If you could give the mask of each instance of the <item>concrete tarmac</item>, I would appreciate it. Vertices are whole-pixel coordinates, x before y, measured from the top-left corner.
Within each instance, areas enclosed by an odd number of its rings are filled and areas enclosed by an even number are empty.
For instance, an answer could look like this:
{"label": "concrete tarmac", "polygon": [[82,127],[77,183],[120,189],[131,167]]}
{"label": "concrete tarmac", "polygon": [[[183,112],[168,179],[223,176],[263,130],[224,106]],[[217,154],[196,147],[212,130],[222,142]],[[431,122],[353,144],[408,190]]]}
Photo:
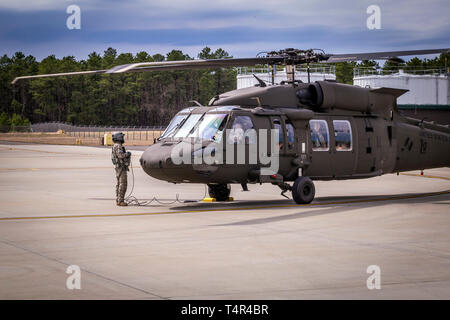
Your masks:
{"label": "concrete tarmac", "polygon": [[[450,299],[450,168],[425,170],[425,177],[416,172],[359,180],[316,182],[316,199],[312,204],[300,206],[280,196],[280,189],[271,185],[249,185],[250,192],[242,192],[240,185],[233,185],[232,195],[236,201],[223,203],[182,202],[204,198],[205,188],[201,185],[175,185],[149,177],[141,169],[138,161],[142,151],[133,151],[135,183],[133,194],[140,200],[158,199],[147,206],[116,207],[115,202],[115,176],[108,149],[91,147],[12,144],[0,144],[0,299]],[[81,268],[81,289],[68,290],[66,283],[69,276],[66,271],[71,264]],[[367,268],[374,265],[380,268],[380,289],[369,290],[367,286]],[[131,171],[129,177],[129,191],[132,184]]]}

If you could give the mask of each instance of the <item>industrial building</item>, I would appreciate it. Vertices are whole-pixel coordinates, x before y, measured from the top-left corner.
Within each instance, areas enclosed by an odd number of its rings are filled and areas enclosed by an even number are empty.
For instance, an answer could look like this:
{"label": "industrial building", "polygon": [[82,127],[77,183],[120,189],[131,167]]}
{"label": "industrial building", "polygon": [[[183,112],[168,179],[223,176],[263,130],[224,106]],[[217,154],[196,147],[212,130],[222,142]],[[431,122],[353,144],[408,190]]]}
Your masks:
{"label": "industrial building", "polygon": [[449,105],[450,101],[449,78],[444,69],[420,69],[396,70],[388,71],[379,69],[377,70],[365,68],[355,68],[354,73],[353,84],[363,87],[390,87],[410,90],[398,98],[398,104],[403,105]]}
{"label": "industrial building", "polygon": [[413,118],[430,120],[442,124],[450,124],[450,84],[447,70],[443,68],[430,69],[424,68],[415,68],[409,67],[405,69],[394,69],[394,70],[363,68],[355,68],[353,71],[353,84],[362,87],[371,87],[369,88],[384,87],[404,89],[410,90],[397,99],[398,108],[402,114]]}
{"label": "industrial building", "polygon": [[443,68],[429,69],[431,68],[410,68],[390,70],[367,68],[354,68],[354,75],[353,84],[363,87],[390,87],[410,90],[398,98],[398,107],[401,113],[414,118],[430,120],[443,124],[450,124],[450,84],[447,70]]}

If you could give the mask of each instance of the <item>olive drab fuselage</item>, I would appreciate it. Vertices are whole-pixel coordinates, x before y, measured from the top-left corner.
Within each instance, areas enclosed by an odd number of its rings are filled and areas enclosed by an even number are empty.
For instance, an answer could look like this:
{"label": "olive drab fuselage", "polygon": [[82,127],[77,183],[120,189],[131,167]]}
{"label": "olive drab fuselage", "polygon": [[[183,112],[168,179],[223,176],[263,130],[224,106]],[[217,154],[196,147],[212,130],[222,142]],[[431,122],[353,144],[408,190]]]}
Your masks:
{"label": "olive drab fuselage", "polygon": [[[177,145],[193,143],[181,134],[178,137],[172,133],[183,130],[183,126],[166,129],[172,131],[168,136],[164,136],[146,150],[141,158],[141,164],[146,173],[158,179],[176,183],[201,183],[214,184],[237,183],[278,183],[293,181],[300,175],[316,180],[350,179],[367,178],[389,173],[412,170],[420,170],[450,165],[450,129],[446,126],[404,117],[397,110],[396,100],[405,90],[386,88],[372,89],[321,81],[311,84],[299,83],[240,89],[225,93],[212,99],[209,106],[188,108],[182,111],[174,118],[199,120],[206,115],[220,114],[224,121],[222,129],[231,129],[237,118],[244,119],[248,124],[250,119],[255,130],[280,129],[279,166],[277,174],[268,176],[261,174],[263,163],[252,163],[186,164],[175,164],[172,160],[173,150]],[[235,148],[227,139],[232,139],[223,134],[223,148]],[[244,150],[247,159],[251,143],[246,142]]]}
{"label": "olive drab fuselage", "polygon": [[[282,194],[291,190],[295,203],[309,203],[314,199],[315,189],[312,179],[343,179],[366,178],[392,172],[448,166],[450,162],[449,141],[450,130],[448,126],[440,126],[433,123],[403,117],[398,113],[396,99],[408,90],[389,88],[364,88],[325,81],[310,83],[295,82],[295,67],[306,63],[308,78],[310,74],[310,63],[333,63],[376,59],[389,60],[399,57],[450,52],[449,48],[417,50],[337,54],[330,54],[320,49],[303,49],[287,48],[275,51],[263,52],[252,58],[205,59],[150,62],[142,62],[120,65],[104,70],[90,70],[50,74],[26,75],[13,78],[12,86],[18,81],[45,77],[76,76],[84,74],[113,74],[133,72],[169,71],[268,65],[272,76],[271,87],[255,76],[258,82],[257,86],[227,92],[213,97],[207,107],[200,106],[182,110],[172,120],[161,137],[144,152],[140,160],[142,167],[147,174],[159,179],[175,183],[208,183],[210,196],[227,200],[229,193],[229,183],[239,183],[247,190],[246,183],[272,183],[282,189]],[[288,80],[274,86],[276,66],[284,66]],[[186,162],[184,158],[206,159],[214,161]],[[240,135],[238,131],[255,133],[257,139],[250,134]],[[196,140],[203,140],[199,147]],[[228,136],[227,129],[234,132]],[[183,159],[180,163],[180,153]]]}

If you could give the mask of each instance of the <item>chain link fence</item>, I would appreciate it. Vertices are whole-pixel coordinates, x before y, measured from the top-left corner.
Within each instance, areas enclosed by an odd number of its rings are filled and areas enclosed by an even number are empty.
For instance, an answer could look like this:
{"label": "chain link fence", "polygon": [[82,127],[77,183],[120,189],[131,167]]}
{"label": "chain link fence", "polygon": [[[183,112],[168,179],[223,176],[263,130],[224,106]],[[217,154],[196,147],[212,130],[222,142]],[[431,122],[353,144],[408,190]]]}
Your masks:
{"label": "chain link fence", "polygon": [[407,66],[399,66],[395,67],[384,68],[378,67],[356,67],[353,69],[354,77],[360,77],[376,75],[400,75],[404,74],[419,75],[442,76],[446,76],[449,72],[443,67],[430,68],[425,67]]}
{"label": "chain link fence", "polygon": [[123,132],[125,134],[125,138],[129,140],[145,140],[152,141],[160,136],[165,129],[165,126],[80,126],[57,122],[48,122],[44,123],[31,124],[31,132],[56,132],[60,130],[64,131],[66,135],[82,138],[102,138],[105,133]]}
{"label": "chain link fence", "polygon": [[9,125],[5,126],[0,126],[0,133],[17,132],[31,132],[31,127],[29,126],[22,126]]}

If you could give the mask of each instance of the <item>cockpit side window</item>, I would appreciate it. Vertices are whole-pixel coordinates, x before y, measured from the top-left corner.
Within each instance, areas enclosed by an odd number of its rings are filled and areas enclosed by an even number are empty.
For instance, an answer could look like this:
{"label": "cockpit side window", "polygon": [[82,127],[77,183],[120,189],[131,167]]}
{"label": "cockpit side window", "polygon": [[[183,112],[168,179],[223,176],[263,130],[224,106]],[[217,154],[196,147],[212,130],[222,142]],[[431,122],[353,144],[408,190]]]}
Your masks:
{"label": "cockpit side window", "polygon": [[328,151],[329,149],[329,131],[327,123],[325,120],[309,120],[311,134],[312,144],[312,150],[315,151]]}
{"label": "cockpit side window", "polygon": [[294,149],[294,145],[295,139],[294,134],[295,132],[294,127],[291,121],[290,120],[286,120],[285,123],[287,138],[288,145],[287,143],[287,145],[289,150],[293,150]]}
{"label": "cockpit side window", "polygon": [[277,118],[273,120],[273,128],[276,130],[278,130],[279,137],[278,144],[279,150],[281,150],[283,149],[284,141],[284,135],[280,119]]}
{"label": "cockpit side window", "polygon": [[256,132],[254,129],[254,125],[252,120],[250,116],[236,115],[234,119],[233,123],[231,127],[228,131],[228,137],[227,142],[233,144],[251,144],[256,143]]}

